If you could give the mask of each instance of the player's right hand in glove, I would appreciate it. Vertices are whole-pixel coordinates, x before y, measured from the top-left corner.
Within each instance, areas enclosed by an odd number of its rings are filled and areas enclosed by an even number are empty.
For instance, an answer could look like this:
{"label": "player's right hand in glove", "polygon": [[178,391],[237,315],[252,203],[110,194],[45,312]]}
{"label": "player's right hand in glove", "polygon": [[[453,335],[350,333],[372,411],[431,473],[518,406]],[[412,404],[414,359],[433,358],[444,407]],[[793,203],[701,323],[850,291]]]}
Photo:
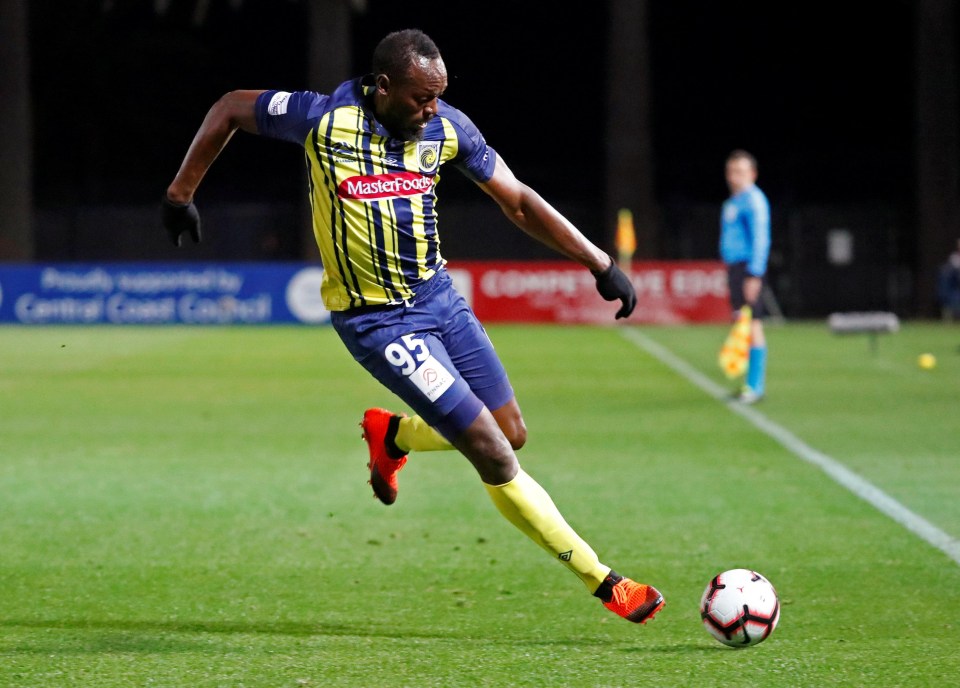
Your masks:
{"label": "player's right hand in glove", "polygon": [[184,205],[174,203],[164,194],[161,208],[163,224],[171,241],[175,246],[180,247],[182,243],[182,234],[187,232],[195,243],[199,243],[201,239],[201,222],[198,210],[192,201]]}
{"label": "player's right hand in glove", "polygon": [[616,319],[625,318],[629,316],[635,308],[637,303],[637,298],[635,290],[629,278],[617,265],[612,259],[610,266],[601,272],[591,271],[596,279],[597,290],[604,299],[608,301],[620,300],[623,304],[616,315]]}

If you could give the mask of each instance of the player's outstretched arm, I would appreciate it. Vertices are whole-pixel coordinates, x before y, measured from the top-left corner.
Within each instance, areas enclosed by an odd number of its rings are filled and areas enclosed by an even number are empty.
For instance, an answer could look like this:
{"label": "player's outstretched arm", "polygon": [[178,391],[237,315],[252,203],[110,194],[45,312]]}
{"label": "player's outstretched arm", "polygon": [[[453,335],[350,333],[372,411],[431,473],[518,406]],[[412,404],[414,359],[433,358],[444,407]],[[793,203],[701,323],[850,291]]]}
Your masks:
{"label": "player's outstretched arm", "polygon": [[494,173],[488,181],[480,184],[481,188],[494,199],[509,219],[526,233],[556,251],[595,272],[605,270],[613,259],[591,242],[570,222],[530,187],[518,180],[499,155],[496,161]]}
{"label": "player's outstretched arm", "polygon": [[486,182],[480,184],[481,188],[494,199],[510,220],[526,233],[549,247],[589,269],[595,276],[599,293],[608,301],[619,300],[623,303],[615,317],[620,318],[629,316],[636,306],[637,297],[630,281],[609,256],[590,241],[568,220],[531,188],[517,179],[502,158],[498,156],[493,176]]}
{"label": "player's outstretched arm", "polygon": [[264,91],[252,90],[239,90],[225,94],[209,110],[196,134],[174,179],[167,190],[167,198],[174,203],[186,204],[192,201],[194,194],[206,172],[238,128],[256,134],[255,106],[256,98]]}
{"label": "player's outstretched arm", "polygon": [[188,233],[195,243],[200,241],[200,216],[193,202],[193,197],[206,172],[237,129],[242,129],[251,133],[257,133],[255,114],[255,102],[262,90],[238,90],[226,94],[211,107],[196,134],[174,179],[167,189],[162,201],[162,221],[172,242],[180,247],[182,233]]}

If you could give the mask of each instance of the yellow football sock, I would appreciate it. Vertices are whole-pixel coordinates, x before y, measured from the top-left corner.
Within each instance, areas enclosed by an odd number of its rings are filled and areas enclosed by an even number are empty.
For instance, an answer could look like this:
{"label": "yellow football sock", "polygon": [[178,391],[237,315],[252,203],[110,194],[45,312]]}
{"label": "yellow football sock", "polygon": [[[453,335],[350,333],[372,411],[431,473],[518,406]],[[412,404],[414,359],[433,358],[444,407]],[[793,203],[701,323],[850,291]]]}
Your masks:
{"label": "yellow football sock", "polygon": [[412,451],[425,451],[452,450],[454,446],[438,432],[419,416],[401,418],[395,440],[397,447],[405,453]]}
{"label": "yellow football sock", "polygon": [[610,571],[610,567],[602,565],[594,551],[566,522],[545,490],[521,469],[513,480],[503,485],[485,485],[489,495],[501,514],[535,542],[560,560],[583,581],[591,593],[597,589]]}

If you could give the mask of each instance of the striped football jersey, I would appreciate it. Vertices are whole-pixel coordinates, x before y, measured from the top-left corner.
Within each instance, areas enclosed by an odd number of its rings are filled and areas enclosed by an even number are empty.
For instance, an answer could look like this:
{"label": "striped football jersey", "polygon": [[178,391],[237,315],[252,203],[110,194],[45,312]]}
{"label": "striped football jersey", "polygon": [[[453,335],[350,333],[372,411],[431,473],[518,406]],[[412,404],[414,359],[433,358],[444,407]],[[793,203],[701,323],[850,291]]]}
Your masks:
{"label": "striped football jersey", "polygon": [[492,176],[497,153],[487,145],[481,133],[465,115],[440,99],[437,114],[428,124],[420,140],[409,141],[393,138],[373,116],[372,98],[360,78],[343,83],[332,93],[266,91],[258,97],[255,109],[259,134],[301,144],[305,150],[314,231],[325,270],[321,291],[324,305],[333,312],[365,306],[399,303],[414,297],[418,286],[428,279],[443,265],[437,228],[436,193],[440,166],[449,161],[475,182],[485,182]]}

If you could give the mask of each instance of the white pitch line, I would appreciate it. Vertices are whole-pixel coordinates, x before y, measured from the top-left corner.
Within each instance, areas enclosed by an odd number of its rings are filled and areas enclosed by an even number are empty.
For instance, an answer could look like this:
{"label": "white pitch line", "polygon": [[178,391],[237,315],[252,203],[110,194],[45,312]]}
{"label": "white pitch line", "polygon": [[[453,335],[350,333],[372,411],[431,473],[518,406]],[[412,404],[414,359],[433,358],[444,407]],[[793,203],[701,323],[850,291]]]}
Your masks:
{"label": "white pitch line", "polygon": [[[831,457],[811,447],[783,427],[775,423],[754,408],[737,403],[729,403],[728,408],[742,417],[800,459],[818,467],[839,484],[950,557],[955,563],[960,564],[960,540],[943,531]],[[719,400],[725,400],[730,392],[716,383],[668,350],[634,328],[621,328],[623,336],[709,395]]]}

